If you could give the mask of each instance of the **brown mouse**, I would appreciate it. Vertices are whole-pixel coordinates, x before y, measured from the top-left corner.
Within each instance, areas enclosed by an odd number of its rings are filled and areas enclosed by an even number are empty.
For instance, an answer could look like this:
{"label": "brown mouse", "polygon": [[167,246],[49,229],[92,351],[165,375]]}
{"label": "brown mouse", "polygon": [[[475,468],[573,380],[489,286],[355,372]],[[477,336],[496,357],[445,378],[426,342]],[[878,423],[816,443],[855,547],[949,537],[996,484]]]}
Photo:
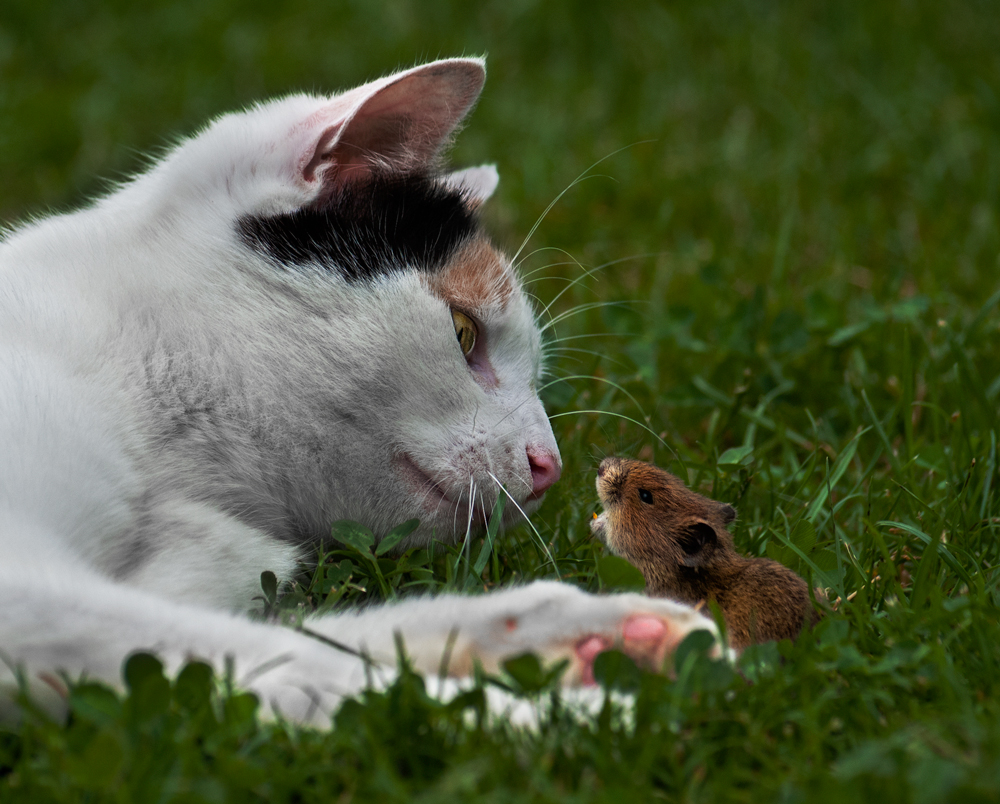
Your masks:
{"label": "brown mouse", "polygon": [[651,464],[635,460],[611,457],[600,462],[596,486],[605,512],[592,521],[592,531],[616,554],[642,570],[649,595],[671,598],[694,605],[714,599],[723,611],[731,647],[740,650],[751,644],[796,637],[807,617],[813,623],[817,618],[805,581],[785,566],[765,558],[749,558],[738,553],[726,528],[737,516],[733,506],[715,501],[688,489],[676,476]]}

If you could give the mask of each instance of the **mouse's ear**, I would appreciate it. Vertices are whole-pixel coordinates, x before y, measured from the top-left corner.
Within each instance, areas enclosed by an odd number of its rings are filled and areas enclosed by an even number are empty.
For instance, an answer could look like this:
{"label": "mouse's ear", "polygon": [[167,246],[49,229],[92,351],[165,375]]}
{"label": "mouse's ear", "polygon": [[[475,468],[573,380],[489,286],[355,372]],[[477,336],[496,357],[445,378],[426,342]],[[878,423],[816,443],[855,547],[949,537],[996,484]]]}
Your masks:
{"label": "mouse's ear", "polygon": [[703,566],[714,551],[718,541],[717,533],[711,525],[703,520],[692,520],[681,528],[678,537],[678,542],[683,552],[681,562],[684,566],[693,567]]}

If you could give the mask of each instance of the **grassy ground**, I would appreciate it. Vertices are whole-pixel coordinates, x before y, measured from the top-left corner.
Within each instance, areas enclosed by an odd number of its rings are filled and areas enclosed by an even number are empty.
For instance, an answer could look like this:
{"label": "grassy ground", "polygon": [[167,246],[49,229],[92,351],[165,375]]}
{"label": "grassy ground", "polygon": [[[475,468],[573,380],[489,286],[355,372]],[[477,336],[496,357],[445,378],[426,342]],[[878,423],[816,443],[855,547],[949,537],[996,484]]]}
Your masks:
{"label": "grassy ground", "polygon": [[[638,690],[636,723],[623,723],[610,708],[589,727],[556,712],[538,734],[521,734],[486,722],[476,693],[447,708],[425,699],[419,679],[407,675],[390,691],[344,707],[327,735],[258,724],[249,697],[216,692],[203,667],[193,664],[171,687],[147,661],[130,665],[126,700],[91,685],[76,689],[69,726],[30,716],[18,730],[0,729],[0,801],[476,801],[769,800],[995,801],[1000,794],[1000,564],[997,447],[1000,362],[1000,15],[992,2],[635,2],[613,12],[608,3],[514,0],[475,3],[255,2],[62,3],[55,9],[22,0],[5,0],[0,15],[0,213],[5,219],[71,204],[141,164],[141,155],[218,111],[292,88],[333,89],[438,55],[488,52],[490,76],[483,99],[455,151],[455,162],[497,161],[503,182],[488,214],[499,240],[515,250],[553,196],[602,159],[550,212],[530,239],[524,269],[552,324],[553,382],[545,391],[567,470],[529,530],[509,533],[479,575],[458,552],[415,553],[377,567],[351,551],[327,556],[277,606],[343,605],[424,588],[481,588],[518,579],[559,576],[594,590],[624,582],[588,536],[595,463],[606,453],[626,453],[657,461],[741,512],[733,534],[741,550],[782,559],[841,602],[809,638],[750,652],[738,674],[687,645],[674,682],[605,662],[605,683]],[[543,674],[522,663],[506,681],[527,690],[545,686]],[[577,263],[603,269],[585,279]]]}

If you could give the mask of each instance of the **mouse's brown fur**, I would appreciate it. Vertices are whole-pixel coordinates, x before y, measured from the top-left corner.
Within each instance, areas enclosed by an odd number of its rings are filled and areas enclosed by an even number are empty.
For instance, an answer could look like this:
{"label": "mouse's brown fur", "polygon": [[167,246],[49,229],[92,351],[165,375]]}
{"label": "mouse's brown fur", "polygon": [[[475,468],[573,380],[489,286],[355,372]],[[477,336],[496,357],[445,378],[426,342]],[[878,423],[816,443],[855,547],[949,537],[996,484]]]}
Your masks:
{"label": "mouse's brown fur", "polygon": [[639,568],[646,579],[648,593],[694,604],[715,599],[724,614],[731,646],[739,650],[750,644],[787,638],[796,638],[806,618],[817,619],[805,581],[782,564],[767,559],[746,557],[738,553],[726,528],[737,516],[732,506],[712,500],[687,488],[677,477],[653,465],[625,458],[606,458],[598,468],[597,491],[606,512],[592,523],[594,532],[614,552]]}

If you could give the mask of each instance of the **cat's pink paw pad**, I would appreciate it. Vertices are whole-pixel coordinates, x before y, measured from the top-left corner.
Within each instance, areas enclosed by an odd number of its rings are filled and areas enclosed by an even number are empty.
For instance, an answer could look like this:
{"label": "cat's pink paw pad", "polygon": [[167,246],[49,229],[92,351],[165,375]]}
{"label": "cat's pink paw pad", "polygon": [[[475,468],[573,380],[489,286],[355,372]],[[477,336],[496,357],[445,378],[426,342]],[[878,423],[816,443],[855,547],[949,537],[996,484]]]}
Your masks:
{"label": "cat's pink paw pad", "polygon": [[623,627],[623,637],[626,642],[646,643],[652,641],[659,641],[665,636],[668,630],[663,621],[655,617],[640,615],[627,620]]}
{"label": "cat's pink paw pad", "polygon": [[619,639],[614,641],[602,635],[590,635],[576,644],[576,657],[580,664],[580,682],[585,685],[594,685],[593,662],[600,653],[613,648],[620,649],[640,666],[657,670],[661,669],[667,656],[685,636],[685,630],[671,627],[672,623],[656,616],[643,614],[630,617],[623,622]]}
{"label": "cat's pink paw pad", "polygon": [[578,644],[576,648],[576,655],[580,663],[581,683],[585,685],[592,685],[596,683],[593,673],[593,662],[599,654],[613,647],[612,642],[604,637],[594,635],[587,638]]}
{"label": "cat's pink paw pad", "polygon": [[686,630],[669,621],[649,615],[636,615],[626,620],[622,629],[623,643],[622,650],[641,666],[658,670],[662,668],[667,655],[671,653],[686,635]]}

